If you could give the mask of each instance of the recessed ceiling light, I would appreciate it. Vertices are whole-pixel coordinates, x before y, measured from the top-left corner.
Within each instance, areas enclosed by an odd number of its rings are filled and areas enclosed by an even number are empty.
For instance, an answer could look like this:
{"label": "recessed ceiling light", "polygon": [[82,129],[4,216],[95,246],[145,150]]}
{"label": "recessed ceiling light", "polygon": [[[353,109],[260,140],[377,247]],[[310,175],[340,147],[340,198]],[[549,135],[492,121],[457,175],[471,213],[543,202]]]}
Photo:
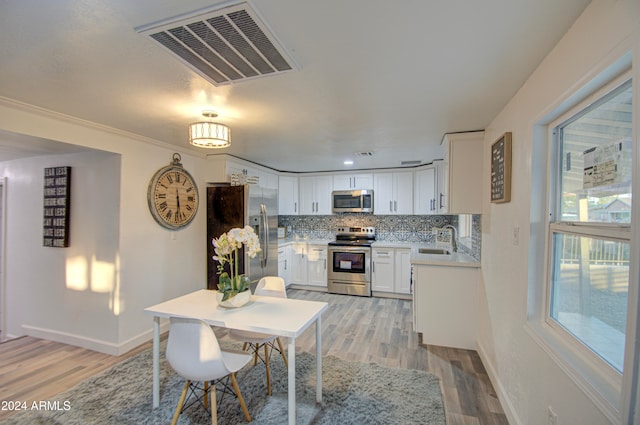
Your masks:
{"label": "recessed ceiling light", "polygon": [[354,164],[353,160],[346,160],[342,163],[345,165],[352,165]]}

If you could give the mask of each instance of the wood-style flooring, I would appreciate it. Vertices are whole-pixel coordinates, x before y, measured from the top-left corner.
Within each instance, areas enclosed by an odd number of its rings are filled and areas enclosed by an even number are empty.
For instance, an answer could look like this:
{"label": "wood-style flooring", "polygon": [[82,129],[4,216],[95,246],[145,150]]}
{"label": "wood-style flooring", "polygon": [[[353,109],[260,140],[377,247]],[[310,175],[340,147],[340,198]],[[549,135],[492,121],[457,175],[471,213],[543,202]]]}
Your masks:
{"label": "wood-style flooring", "polygon": [[[376,363],[390,367],[419,369],[431,372],[440,377],[445,408],[447,425],[508,425],[507,421],[481,360],[475,351],[423,345],[412,329],[412,312],[411,301],[385,298],[369,298],[346,296],[301,290],[288,290],[288,297],[328,302],[330,307],[322,316],[323,355],[332,355],[346,360]],[[151,347],[150,341],[122,356],[115,357],[63,344],[30,337],[25,337],[0,343],[0,401],[34,401],[47,400],[59,393],[125,359]],[[297,349],[315,353],[315,331],[313,326],[296,340]],[[10,416],[12,412],[0,410],[0,421]]]}

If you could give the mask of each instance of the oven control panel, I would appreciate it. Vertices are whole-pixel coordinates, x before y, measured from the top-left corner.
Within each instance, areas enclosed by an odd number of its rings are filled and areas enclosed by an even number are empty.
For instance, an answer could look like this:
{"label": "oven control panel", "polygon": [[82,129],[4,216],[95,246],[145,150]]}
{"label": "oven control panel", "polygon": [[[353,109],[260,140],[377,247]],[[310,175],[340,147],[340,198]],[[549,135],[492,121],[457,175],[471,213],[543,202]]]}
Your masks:
{"label": "oven control panel", "polygon": [[375,227],[339,227],[335,230],[337,235],[344,235],[363,236],[369,238],[375,237]]}

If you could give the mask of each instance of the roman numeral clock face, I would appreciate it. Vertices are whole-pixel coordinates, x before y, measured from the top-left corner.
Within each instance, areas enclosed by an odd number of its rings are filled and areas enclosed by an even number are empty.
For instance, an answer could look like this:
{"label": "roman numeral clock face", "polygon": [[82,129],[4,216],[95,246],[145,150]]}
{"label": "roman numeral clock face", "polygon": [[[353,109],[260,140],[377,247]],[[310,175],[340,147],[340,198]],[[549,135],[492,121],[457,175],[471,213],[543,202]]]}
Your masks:
{"label": "roman numeral clock face", "polygon": [[196,214],[199,202],[198,189],[191,175],[179,165],[172,165],[161,169],[155,174],[150,183],[148,193],[148,202],[151,213],[155,220],[162,226],[169,229],[178,229],[184,227],[192,221]]}

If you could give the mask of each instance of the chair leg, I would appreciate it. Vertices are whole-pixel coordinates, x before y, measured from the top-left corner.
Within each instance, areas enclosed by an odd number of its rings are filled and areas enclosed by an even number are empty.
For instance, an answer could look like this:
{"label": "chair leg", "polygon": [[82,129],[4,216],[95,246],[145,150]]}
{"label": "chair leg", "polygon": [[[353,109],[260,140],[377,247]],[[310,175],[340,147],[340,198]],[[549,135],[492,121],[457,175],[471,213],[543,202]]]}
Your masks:
{"label": "chair leg", "polygon": [[[208,399],[207,395],[209,388],[209,383],[210,382],[206,381],[204,383],[204,393],[203,402],[205,409],[208,409]],[[215,386],[214,389],[215,391]]]}
{"label": "chair leg", "polygon": [[251,418],[250,416],[243,397],[242,396],[241,392],[236,379],[236,373],[231,373],[230,376],[234,390],[235,391],[240,404],[245,416],[247,422],[251,422]]}
{"label": "chair leg", "polygon": [[276,339],[279,349],[280,352],[282,356],[286,367],[288,368],[288,361],[283,346],[279,337],[276,338]]}
{"label": "chair leg", "polygon": [[271,376],[270,372],[269,355],[268,351],[269,345],[270,344],[263,344],[264,346],[265,366],[266,370],[267,386],[267,390],[268,396],[271,396]]}
{"label": "chair leg", "polygon": [[246,342],[243,343],[242,351],[246,351],[248,343]]}
{"label": "chair leg", "polygon": [[255,346],[254,353],[254,367],[257,365],[258,359],[259,358],[258,353],[260,348],[260,344],[256,344]]}
{"label": "chair leg", "polygon": [[[217,401],[216,388],[214,383],[212,383],[210,392],[211,402],[211,413],[212,425],[217,425]],[[206,394],[205,396],[205,401],[206,399]]]}
{"label": "chair leg", "polygon": [[188,388],[189,388],[190,382],[191,381],[187,380],[184,387],[178,403],[178,405],[173,417],[172,424],[172,425],[176,425],[181,412],[182,407],[184,403]]}

